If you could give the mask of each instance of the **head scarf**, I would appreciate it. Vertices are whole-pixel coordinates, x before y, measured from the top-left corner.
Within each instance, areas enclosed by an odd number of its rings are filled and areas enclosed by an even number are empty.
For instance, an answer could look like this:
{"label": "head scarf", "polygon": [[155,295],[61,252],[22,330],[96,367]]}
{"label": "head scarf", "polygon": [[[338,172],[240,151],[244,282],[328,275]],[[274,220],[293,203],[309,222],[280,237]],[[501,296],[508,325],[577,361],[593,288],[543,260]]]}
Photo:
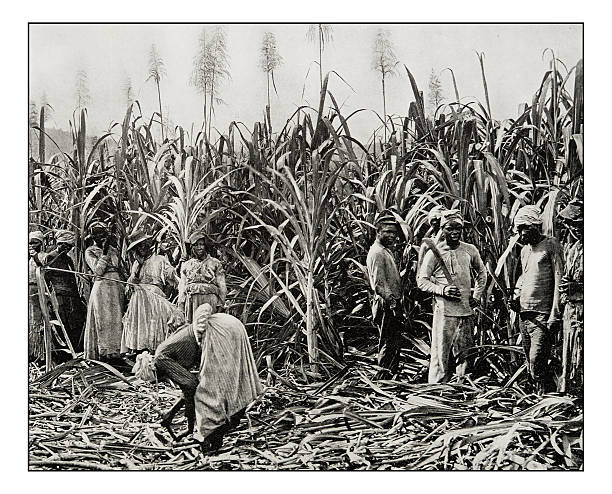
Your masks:
{"label": "head scarf", "polygon": [[428,223],[431,225],[432,221],[436,220],[436,219],[440,220],[441,218],[442,213],[445,209],[445,207],[441,205],[437,205],[432,208],[429,212],[427,218]]}
{"label": "head scarf", "polygon": [[524,225],[530,226],[533,225],[541,225],[543,221],[542,220],[540,211],[538,207],[533,205],[528,205],[530,206],[525,206],[519,209],[514,218],[514,222],[515,228]]}
{"label": "head scarf", "polygon": [[75,236],[72,232],[65,230],[60,230],[55,233],[56,244],[57,243],[62,243],[74,245],[75,241]]}
{"label": "head scarf", "polygon": [[578,199],[572,199],[564,209],[559,212],[559,216],[567,220],[574,221],[583,221],[583,202]]}
{"label": "head scarf", "polygon": [[[192,320],[194,324],[196,324],[198,320],[203,314],[206,310],[212,311],[212,307],[211,305],[207,303],[203,303],[197,307],[193,314],[193,316]],[[212,313],[208,315],[212,315]]]}
{"label": "head scarf", "polygon": [[189,243],[191,244],[195,244],[197,241],[201,239],[205,239],[206,241],[206,235],[204,232],[200,231],[200,232],[193,233],[189,239]]}
{"label": "head scarf", "polygon": [[458,223],[463,227],[464,221],[461,212],[457,209],[446,210],[441,212],[440,226],[441,228],[450,223]]}
{"label": "head scarf", "polygon": [[42,244],[44,240],[44,236],[42,232],[37,230],[29,233],[29,242],[31,242],[34,240],[38,241]]}
{"label": "head scarf", "polygon": [[129,239],[130,244],[129,245],[127,249],[128,251],[132,249],[143,242],[146,241],[150,240],[152,237],[146,233],[141,231],[139,231],[132,234]]}
{"label": "head scarf", "polygon": [[208,308],[211,312],[205,319],[205,323],[207,323],[209,318],[212,314],[212,307],[209,303],[204,303],[196,308],[193,314],[192,321],[192,327],[194,335],[198,344],[201,342],[203,335],[204,331],[201,331],[198,327],[198,321],[203,314]]}
{"label": "head scarf", "polygon": [[106,231],[108,230],[108,227],[104,222],[100,221],[96,221],[91,224],[89,228],[90,232],[99,231],[101,230]]}

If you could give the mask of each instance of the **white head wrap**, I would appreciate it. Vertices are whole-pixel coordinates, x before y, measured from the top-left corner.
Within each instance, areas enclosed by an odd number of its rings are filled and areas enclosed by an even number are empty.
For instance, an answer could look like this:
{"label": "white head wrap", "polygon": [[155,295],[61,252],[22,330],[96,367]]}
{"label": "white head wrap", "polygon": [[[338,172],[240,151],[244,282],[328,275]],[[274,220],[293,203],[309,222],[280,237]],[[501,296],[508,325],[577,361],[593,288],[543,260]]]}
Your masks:
{"label": "white head wrap", "polygon": [[451,210],[446,210],[441,213],[440,228],[444,227],[447,223],[458,223],[463,227],[464,221],[461,212],[457,209],[449,209]]}
{"label": "white head wrap", "polygon": [[515,229],[522,225],[541,225],[543,221],[542,220],[540,211],[537,206],[529,205],[530,206],[525,206],[519,209],[514,218]]}
{"label": "white head wrap", "polygon": [[58,230],[55,235],[56,243],[65,243],[73,245],[75,242],[75,237],[74,233],[71,232],[66,230]]}
{"label": "white head wrap", "polygon": [[429,224],[431,225],[432,221],[436,220],[436,219],[440,220],[441,218],[442,213],[445,209],[445,207],[441,205],[437,205],[432,208],[429,212],[427,218]]}
{"label": "white head wrap", "polygon": [[29,233],[29,237],[28,238],[30,243],[32,240],[36,240],[42,243],[44,240],[44,236],[42,232],[37,230]]}

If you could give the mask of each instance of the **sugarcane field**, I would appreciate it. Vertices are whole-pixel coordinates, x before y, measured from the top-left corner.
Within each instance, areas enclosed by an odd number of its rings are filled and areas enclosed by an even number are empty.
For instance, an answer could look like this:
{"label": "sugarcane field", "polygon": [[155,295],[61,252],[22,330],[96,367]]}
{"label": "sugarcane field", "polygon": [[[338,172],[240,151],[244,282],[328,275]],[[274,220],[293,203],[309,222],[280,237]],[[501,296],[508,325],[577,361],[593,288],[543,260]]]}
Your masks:
{"label": "sugarcane field", "polygon": [[584,471],[584,217],[584,101],[583,24],[63,24],[29,23],[27,471],[364,471]]}

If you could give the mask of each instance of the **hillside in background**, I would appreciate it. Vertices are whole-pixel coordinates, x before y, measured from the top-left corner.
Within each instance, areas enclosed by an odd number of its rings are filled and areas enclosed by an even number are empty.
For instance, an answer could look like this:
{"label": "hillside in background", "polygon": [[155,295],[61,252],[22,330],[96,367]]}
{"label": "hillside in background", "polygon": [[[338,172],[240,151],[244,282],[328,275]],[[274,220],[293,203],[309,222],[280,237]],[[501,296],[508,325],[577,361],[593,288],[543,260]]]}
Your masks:
{"label": "hillside in background", "polygon": [[[46,161],[49,162],[50,158],[59,152],[71,154],[73,147],[72,137],[70,131],[56,128],[46,128],[45,131],[48,137],[45,142],[46,146]],[[39,131],[30,128],[29,137],[29,142],[28,157],[32,157],[38,161],[39,155],[38,147],[39,145]],[[87,139],[86,146],[86,152],[89,153],[93,144],[98,138],[98,136],[93,136]],[[52,141],[55,141],[55,145]]]}

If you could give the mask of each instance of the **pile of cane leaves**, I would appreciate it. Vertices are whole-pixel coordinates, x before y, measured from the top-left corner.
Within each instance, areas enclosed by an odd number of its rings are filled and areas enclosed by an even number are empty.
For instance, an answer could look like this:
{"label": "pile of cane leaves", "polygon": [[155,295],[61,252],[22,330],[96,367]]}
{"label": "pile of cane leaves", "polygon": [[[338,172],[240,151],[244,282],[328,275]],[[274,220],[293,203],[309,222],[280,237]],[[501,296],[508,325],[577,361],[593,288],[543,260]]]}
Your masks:
{"label": "pile of cane leaves", "polygon": [[[169,433],[159,425],[161,416],[181,394],[179,390],[166,383],[147,383],[123,376],[114,369],[96,362],[78,359],[45,374],[33,365],[30,370],[29,465],[32,470],[432,470],[580,470],[583,463],[583,416],[578,399],[551,394],[542,397],[525,393],[516,382],[505,386],[486,377],[433,385],[411,382],[416,375],[404,371],[397,380],[374,381],[375,366],[366,359],[354,358],[326,381],[306,384],[294,377],[299,374],[286,368],[282,376],[270,369],[263,378],[267,383],[264,394],[252,404],[237,429],[226,435],[223,447],[211,454],[203,454],[193,440],[173,442]],[[182,413],[175,420],[176,432],[186,426]]]}

